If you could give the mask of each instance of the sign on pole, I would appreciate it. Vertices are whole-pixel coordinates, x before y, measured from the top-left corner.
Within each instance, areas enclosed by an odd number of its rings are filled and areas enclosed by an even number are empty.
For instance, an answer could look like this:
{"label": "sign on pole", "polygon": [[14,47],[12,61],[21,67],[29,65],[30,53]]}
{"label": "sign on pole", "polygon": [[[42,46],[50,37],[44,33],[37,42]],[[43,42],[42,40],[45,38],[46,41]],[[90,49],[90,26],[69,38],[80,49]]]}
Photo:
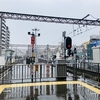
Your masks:
{"label": "sign on pole", "polygon": [[31,65],[30,68],[30,74],[33,75],[33,65]]}
{"label": "sign on pole", "polygon": [[46,70],[46,77],[49,77],[50,75],[50,67],[47,63]]}
{"label": "sign on pole", "polygon": [[36,64],[35,67],[35,71],[38,71],[38,64]]}
{"label": "sign on pole", "polygon": [[31,39],[31,44],[35,44],[35,36],[32,36]]}
{"label": "sign on pole", "polygon": [[38,59],[39,58],[35,57],[35,62],[38,63]]}

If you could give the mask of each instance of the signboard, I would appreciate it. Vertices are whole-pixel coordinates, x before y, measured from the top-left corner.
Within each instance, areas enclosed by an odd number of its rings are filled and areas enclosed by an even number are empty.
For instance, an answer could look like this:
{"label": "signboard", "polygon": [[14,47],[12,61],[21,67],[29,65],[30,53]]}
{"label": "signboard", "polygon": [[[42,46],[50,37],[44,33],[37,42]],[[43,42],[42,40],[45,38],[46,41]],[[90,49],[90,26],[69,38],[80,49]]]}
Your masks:
{"label": "signboard", "polygon": [[30,74],[33,75],[33,65],[31,65],[30,68]]}
{"label": "signboard", "polygon": [[45,67],[50,68],[50,66],[48,65]]}
{"label": "signboard", "polygon": [[50,75],[50,66],[48,64],[46,67],[46,77],[49,77]]}
{"label": "signboard", "polygon": [[[32,44],[32,49],[34,49],[34,44]],[[34,51],[33,50],[33,52],[34,52]]]}
{"label": "signboard", "polygon": [[35,61],[37,64],[38,60],[38,59],[39,58],[35,57]]}
{"label": "signboard", "polygon": [[92,44],[92,45],[96,46],[100,45],[100,41],[96,41],[90,44]]}
{"label": "signboard", "polygon": [[50,70],[49,69],[45,70],[49,73]]}
{"label": "signboard", "polygon": [[49,77],[49,74],[46,74],[46,77]]}
{"label": "signboard", "polygon": [[36,64],[35,67],[35,71],[38,71],[38,64]]}
{"label": "signboard", "polygon": [[31,39],[31,44],[35,44],[35,36],[32,36]]}

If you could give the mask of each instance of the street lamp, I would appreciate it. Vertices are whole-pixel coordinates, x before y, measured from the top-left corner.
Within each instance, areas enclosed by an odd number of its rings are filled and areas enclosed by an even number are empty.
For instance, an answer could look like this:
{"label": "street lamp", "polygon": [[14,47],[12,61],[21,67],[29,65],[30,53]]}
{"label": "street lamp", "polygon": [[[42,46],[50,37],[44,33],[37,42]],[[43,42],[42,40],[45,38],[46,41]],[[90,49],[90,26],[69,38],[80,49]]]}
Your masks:
{"label": "street lamp", "polygon": [[[37,36],[36,33],[38,31],[40,31],[36,28],[31,30],[34,32],[30,33],[32,32],[28,32],[28,35],[31,35],[31,39],[32,49],[32,57],[31,62],[33,66],[34,62],[36,63],[38,62],[34,59],[37,59],[36,48],[36,37],[41,35],[40,34],[39,32]],[[34,46],[35,48],[35,57],[34,54]],[[32,83],[33,81],[33,73],[32,75]],[[36,70],[35,72],[35,77],[36,75]],[[32,67],[32,69],[33,69],[33,68]],[[36,81],[36,80],[35,79],[35,81]]]}
{"label": "street lamp", "polygon": [[[32,48],[32,57],[31,61],[32,65],[33,65],[35,61],[34,52],[34,47],[35,41],[35,37],[34,33],[31,34],[31,32],[28,32],[28,35],[31,35],[31,40]],[[31,73],[32,71],[31,80],[33,83],[33,66],[31,66],[31,71],[32,69]]]}
{"label": "street lamp", "polygon": [[[37,31],[40,31],[36,28],[35,29],[32,29],[33,32],[32,33],[31,32],[28,32],[28,35],[31,35],[31,44],[32,44],[32,58],[34,58],[34,61],[36,63],[36,60],[35,59],[37,58],[37,54],[36,54],[36,36],[40,36],[40,33],[38,33],[38,35],[36,35],[36,33]],[[30,92],[32,97],[33,96],[33,86],[30,88]],[[35,68],[35,82],[36,82],[36,68]],[[35,57],[34,57],[34,45],[35,45]],[[33,73],[32,73],[32,79],[31,80],[33,82]],[[32,65],[33,65],[33,61],[32,61]],[[33,66],[32,66],[32,70],[33,70]],[[35,34],[34,33],[35,33]],[[33,60],[33,59],[32,59]]]}
{"label": "street lamp", "polygon": [[35,57],[37,57],[36,50],[36,37],[40,37],[40,33],[36,34],[38,33],[36,32],[40,30],[36,28],[31,30],[34,32],[30,33],[32,32],[28,32],[28,36],[29,35],[33,36],[31,37],[31,41],[32,47],[33,45],[35,49],[34,54],[35,52]]}
{"label": "street lamp", "polygon": [[34,31],[31,33],[36,33],[34,34],[35,36],[35,57],[37,60],[37,56],[36,43],[36,37],[40,37],[40,33],[37,34],[37,30],[38,31],[40,30],[36,28],[31,30]]}

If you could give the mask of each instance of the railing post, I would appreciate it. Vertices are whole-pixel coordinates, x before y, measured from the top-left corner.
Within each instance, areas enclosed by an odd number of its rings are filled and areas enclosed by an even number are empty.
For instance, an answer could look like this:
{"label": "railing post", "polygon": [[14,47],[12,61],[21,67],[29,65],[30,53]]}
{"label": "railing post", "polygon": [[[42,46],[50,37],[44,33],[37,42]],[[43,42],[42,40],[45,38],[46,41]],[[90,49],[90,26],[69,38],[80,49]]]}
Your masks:
{"label": "railing post", "polygon": [[99,62],[98,64],[98,85],[99,83]]}
{"label": "railing post", "polygon": [[33,62],[31,66],[32,67],[30,67],[32,71],[31,80],[32,83],[33,81]]}
{"label": "railing post", "polygon": [[73,71],[73,76],[74,80],[77,80],[77,63],[76,54],[74,54],[74,58],[73,62],[74,60],[73,69],[74,73]]}
{"label": "railing post", "polygon": [[[84,70],[85,71],[85,61],[83,62]],[[84,73],[84,82],[85,80],[85,72]]]}
{"label": "railing post", "polygon": [[[74,81],[75,69],[75,59],[74,61],[75,57],[73,60],[72,66],[73,68],[73,79]],[[71,64],[70,65],[71,67]]]}
{"label": "railing post", "polygon": [[53,77],[53,63],[51,66],[51,77]]}
{"label": "railing post", "polygon": [[40,63],[40,81],[41,83],[42,73],[42,65]]}
{"label": "railing post", "polygon": [[23,82],[23,64],[22,66],[22,84]]}
{"label": "railing post", "polygon": [[[35,83],[36,81],[36,69],[35,71]],[[33,79],[33,78],[32,77],[32,79]]]}
{"label": "railing post", "polygon": [[2,75],[2,84],[4,84],[4,67],[6,66],[3,66]]}
{"label": "railing post", "polygon": [[32,77],[31,82],[33,82],[33,74],[30,76]]}

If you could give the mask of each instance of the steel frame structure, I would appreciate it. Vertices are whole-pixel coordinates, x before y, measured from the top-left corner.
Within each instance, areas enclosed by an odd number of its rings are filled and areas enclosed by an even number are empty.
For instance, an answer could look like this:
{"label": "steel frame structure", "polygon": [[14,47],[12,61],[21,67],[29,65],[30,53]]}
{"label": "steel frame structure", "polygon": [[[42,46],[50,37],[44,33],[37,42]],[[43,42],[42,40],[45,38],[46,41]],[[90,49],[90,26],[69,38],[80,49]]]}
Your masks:
{"label": "steel frame structure", "polygon": [[[33,45],[23,44],[11,44],[8,46],[13,47],[31,47]],[[46,45],[37,45],[37,48],[46,48],[48,46]],[[60,46],[61,45],[49,45],[50,48],[56,48]]]}
{"label": "steel frame structure", "polygon": [[0,11],[0,17],[7,19],[21,20],[32,21],[47,22],[54,23],[69,24],[84,25],[96,26],[100,26],[100,23],[99,19],[95,20],[88,20],[84,18],[80,19],[72,18],[59,17],[47,16],[40,15],[26,14],[19,13],[7,12]]}

